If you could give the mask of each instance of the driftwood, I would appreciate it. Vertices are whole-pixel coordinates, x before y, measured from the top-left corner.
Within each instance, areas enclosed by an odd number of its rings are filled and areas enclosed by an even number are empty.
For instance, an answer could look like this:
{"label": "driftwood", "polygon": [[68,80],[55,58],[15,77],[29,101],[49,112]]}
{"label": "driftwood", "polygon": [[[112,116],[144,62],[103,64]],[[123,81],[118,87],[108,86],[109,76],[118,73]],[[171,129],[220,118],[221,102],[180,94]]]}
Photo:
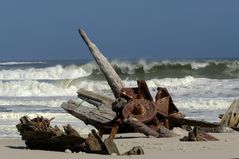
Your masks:
{"label": "driftwood", "polygon": [[101,70],[105,76],[108,83],[112,90],[114,95],[116,98],[119,97],[121,90],[123,87],[123,83],[119,76],[118,75],[108,61],[103,55],[94,43],[93,44],[87,35],[84,31],[85,30],[80,29],[79,32],[82,38],[88,47],[92,54],[94,58]]}
{"label": "driftwood", "polygon": [[175,116],[173,115],[171,115],[168,117],[171,122],[178,125],[182,125],[195,126],[204,127],[208,127],[213,128],[218,127],[221,125],[218,123],[213,123],[205,121],[201,121],[197,120],[184,118]]}
{"label": "driftwood", "polygon": [[231,128],[226,126],[219,126],[217,127],[199,127],[200,130],[204,132],[213,133],[232,133],[236,131]]}
{"label": "driftwood", "polygon": [[188,133],[188,136],[186,136],[180,139],[180,141],[217,141],[218,139],[209,134],[208,134],[204,132],[198,131],[200,130],[196,127],[194,127],[194,129]]}
{"label": "driftwood", "polygon": [[155,131],[156,130],[150,128],[150,127],[134,118],[130,119],[129,118],[126,122],[127,124],[134,128],[135,131],[138,132],[145,134],[147,136],[152,136],[157,137],[161,136],[159,134],[159,132]]}
{"label": "driftwood", "polygon": [[65,131],[60,130],[57,126],[53,127],[50,126],[50,120],[47,119],[42,117],[38,117],[33,119],[31,119],[25,115],[24,117],[20,118],[20,123],[16,125],[16,126],[22,137],[22,139],[26,141],[27,148],[32,149],[48,150],[59,151],[64,151],[67,149],[69,149],[74,152],[78,152],[82,150],[82,149],[79,145],[83,144],[86,140],[84,138],[80,137],[76,130],[75,130],[69,125],[65,127],[64,128]]}
{"label": "driftwood", "polygon": [[116,114],[111,111],[110,112],[106,111],[103,111],[99,109],[92,108],[81,106],[78,105],[78,104],[71,100],[66,103],[62,103],[61,107],[68,112],[77,118],[83,121],[84,121],[85,124],[89,124],[94,126],[98,129],[103,128],[110,128],[111,126],[112,121],[115,119],[116,115]]}
{"label": "driftwood", "polygon": [[[64,131],[60,130],[56,125],[54,128],[50,126],[50,120],[42,117],[38,117],[31,120],[28,116],[24,116],[20,118],[20,123],[16,125],[17,128],[26,144],[28,149],[48,150],[55,151],[65,151],[67,150],[71,152],[80,152],[80,151],[89,153],[106,154],[115,154],[120,155],[117,147],[113,140],[107,139],[103,141],[99,134],[94,130],[89,133],[87,138],[81,137],[79,133],[73,128],[69,124],[63,127]],[[122,155],[139,155],[144,154],[141,147],[137,146],[127,152],[123,153]]]}
{"label": "driftwood", "polygon": [[239,100],[235,100],[230,106],[224,115],[222,116],[221,123],[222,126],[227,126],[232,128],[236,130],[238,130],[239,128],[239,124],[238,126],[239,122]]}
{"label": "driftwood", "polygon": [[112,104],[114,101],[114,100],[110,98],[94,92],[82,89],[79,89],[77,92],[79,98],[95,106],[100,109],[101,108],[109,108],[111,111]]}

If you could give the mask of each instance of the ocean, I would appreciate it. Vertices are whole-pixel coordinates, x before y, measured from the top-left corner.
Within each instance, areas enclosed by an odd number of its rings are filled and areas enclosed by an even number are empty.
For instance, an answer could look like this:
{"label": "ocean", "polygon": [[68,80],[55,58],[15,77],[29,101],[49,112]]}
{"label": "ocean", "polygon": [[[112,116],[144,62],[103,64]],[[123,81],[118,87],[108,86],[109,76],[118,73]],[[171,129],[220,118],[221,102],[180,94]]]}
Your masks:
{"label": "ocean", "polygon": [[[61,126],[69,123],[81,133],[88,133],[92,127],[86,125],[81,121],[64,111],[60,106],[60,104],[70,99],[78,100],[76,91],[81,88],[100,93],[113,98],[113,96],[108,85],[99,69],[94,61],[84,60],[69,60],[67,61],[4,61],[0,62],[0,137],[19,137],[16,127],[20,117],[27,115],[31,117],[42,116],[50,118],[55,117],[52,124],[56,124]],[[154,98],[157,87],[163,87],[167,88],[177,106],[187,117],[214,122],[219,122],[218,115],[225,112],[234,99],[239,99],[239,59],[204,60],[199,60],[128,60],[112,60],[111,63],[127,87],[136,86],[136,80],[141,79],[145,79]],[[82,103],[88,106],[86,103]]]}

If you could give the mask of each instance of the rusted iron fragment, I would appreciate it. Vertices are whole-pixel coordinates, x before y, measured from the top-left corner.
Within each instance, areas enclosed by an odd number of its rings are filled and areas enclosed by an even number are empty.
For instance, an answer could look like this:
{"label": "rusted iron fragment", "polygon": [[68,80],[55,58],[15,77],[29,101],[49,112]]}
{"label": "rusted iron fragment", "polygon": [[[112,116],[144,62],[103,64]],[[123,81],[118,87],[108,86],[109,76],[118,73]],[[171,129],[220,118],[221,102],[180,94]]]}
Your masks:
{"label": "rusted iron fragment", "polygon": [[138,120],[145,123],[150,121],[154,118],[156,114],[154,102],[144,99],[133,99],[127,103],[124,107],[122,111],[122,116],[125,120],[126,119],[130,117],[136,118]]}
{"label": "rusted iron fragment", "polygon": [[[168,97],[168,99],[167,98],[163,100],[167,100],[169,101],[163,101],[164,104],[164,102],[168,103],[168,105],[167,107],[166,104],[161,105],[160,102],[159,102],[157,110],[159,110],[159,114],[161,111],[160,110],[162,109],[163,111],[162,112],[165,112],[164,108],[165,106],[167,108],[168,106],[168,111],[167,113],[170,114],[177,112],[179,112],[179,110],[173,102],[173,101],[169,93],[166,88],[158,87],[157,90],[158,91],[155,98],[156,104],[158,100],[160,101],[162,99],[166,97]],[[163,108],[162,108],[160,107],[164,107]]]}
{"label": "rusted iron fragment", "polygon": [[218,141],[218,139],[211,135],[204,132],[200,132],[198,128],[196,127],[194,127],[193,130],[188,133],[188,136],[186,136],[180,139],[180,141]]}
{"label": "rusted iron fragment", "polygon": [[153,101],[153,99],[151,95],[147,85],[145,81],[146,80],[138,80],[137,83],[138,87],[130,88],[122,88],[121,91],[120,97],[122,97],[126,99],[126,100],[135,99],[144,99],[148,100]]}
{"label": "rusted iron fragment", "polygon": [[144,99],[148,100],[153,101],[153,99],[151,95],[145,80],[137,80],[138,88],[138,98],[141,99],[143,98]]}
{"label": "rusted iron fragment", "polygon": [[120,97],[121,97],[129,101],[129,100],[133,99],[137,99],[138,93],[138,87],[133,87],[135,88],[122,88],[121,91]]}

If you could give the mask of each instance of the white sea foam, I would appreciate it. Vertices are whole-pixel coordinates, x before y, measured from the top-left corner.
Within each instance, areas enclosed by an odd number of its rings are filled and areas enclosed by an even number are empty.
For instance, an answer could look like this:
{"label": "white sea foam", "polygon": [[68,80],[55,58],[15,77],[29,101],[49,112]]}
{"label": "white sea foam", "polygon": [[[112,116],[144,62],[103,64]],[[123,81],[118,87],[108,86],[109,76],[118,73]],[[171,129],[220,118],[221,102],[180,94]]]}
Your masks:
{"label": "white sea foam", "polygon": [[185,97],[183,98],[192,97],[199,97],[197,98],[204,97],[209,97],[213,98],[220,97],[238,97],[239,95],[238,91],[239,89],[239,79],[218,80],[218,79],[197,78],[191,77],[192,76],[188,76],[184,78],[172,78],[158,79],[154,79],[147,81],[149,87],[154,88],[159,86],[161,87],[165,87],[171,92],[173,96],[178,97]]}
{"label": "white sea foam", "polygon": [[62,103],[66,101],[66,99],[59,99],[55,98],[51,99],[53,98],[48,99],[42,98],[41,99],[35,98],[31,99],[31,98],[24,99],[26,98],[14,98],[8,99],[10,98],[6,98],[4,99],[0,99],[0,106],[32,106],[30,107],[38,106],[42,106],[55,107],[59,107],[61,104]]}
{"label": "white sea foam", "polygon": [[77,89],[75,86],[71,86],[66,88],[65,86],[61,85],[54,84],[45,82],[33,81],[29,80],[31,81],[14,81],[4,82],[0,81],[0,96],[16,96],[20,97],[27,96],[72,96],[76,94]]}
{"label": "white sea foam", "polygon": [[235,98],[213,98],[202,98],[194,99],[196,98],[190,99],[179,99],[175,98],[174,101],[178,108],[181,109],[198,110],[212,110],[223,109],[227,109],[230,105],[234,99]]}
{"label": "white sea foam", "polygon": [[0,65],[18,65],[31,64],[44,64],[47,62],[40,61],[36,62],[38,61],[34,62],[23,62],[25,61],[17,62],[14,61],[10,62],[0,62]]}
{"label": "white sea foam", "polygon": [[[166,87],[173,96],[174,97],[185,97],[183,98],[192,97],[213,97],[211,98],[220,97],[239,97],[238,89],[239,91],[239,79],[233,79],[223,80],[200,78],[196,78],[188,76],[184,78],[173,78],[155,79],[147,80],[147,83],[153,94],[156,93],[155,90],[158,87]],[[21,97],[28,96],[76,96],[76,91],[81,88],[92,91],[99,92],[111,92],[109,87],[106,81],[85,80],[77,79],[75,80],[67,80],[55,81],[50,83],[48,82],[31,80],[19,81],[8,81],[6,82],[0,81],[0,96],[17,96]],[[137,85],[136,81],[131,81],[125,80],[124,82],[126,86],[133,87]]]}
{"label": "white sea foam", "polygon": [[79,66],[75,65],[71,65],[66,67],[64,67],[61,65],[57,65],[52,67],[42,68],[34,68],[22,69],[0,70],[0,79],[5,80],[20,80],[39,79],[46,79],[50,80],[63,79],[73,79],[90,75],[92,72],[96,67],[96,65],[92,63],[90,63],[83,65]]}
{"label": "white sea foam", "polygon": [[[58,65],[50,67],[40,68],[33,68],[9,67],[3,65],[8,65],[21,64],[12,62],[0,64],[0,111],[0,136],[13,136],[18,134],[15,126],[21,116],[28,115],[34,118],[37,114],[49,118],[56,117],[52,124],[64,125],[70,123],[81,132],[87,132],[91,129],[71,115],[63,112],[60,107],[61,103],[66,101],[71,98],[76,99],[76,91],[80,88],[104,94],[113,98],[113,95],[106,81],[101,78],[100,72],[96,64],[92,62],[82,65],[70,65],[66,66]],[[142,74],[151,72],[144,75],[146,76],[148,86],[153,97],[155,96],[157,87],[166,87],[172,96],[175,103],[179,109],[183,111],[188,117],[202,119],[213,121],[217,120],[218,114],[224,112],[234,99],[239,99],[239,79],[237,78],[239,63],[238,61],[218,61],[214,60],[210,61],[157,61],[149,62],[144,60],[140,60],[136,62],[130,62],[113,60],[111,63],[125,74],[132,74],[133,79],[129,78],[123,81],[126,87],[131,87],[138,86],[134,78],[138,78]],[[217,79],[207,78],[211,70],[217,70],[217,64],[220,73],[220,68],[222,73],[235,71],[232,78],[227,79],[227,74],[221,79]],[[158,76],[151,76],[151,73],[157,75],[162,68],[166,68],[163,73],[167,72],[167,67],[175,72],[167,74],[159,79]],[[187,72],[179,78],[173,78],[170,76],[177,77],[173,73],[177,73],[178,66],[182,72]],[[187,75],[188,71],[194,71],[199,70],[195,73],[208,72],[200,76]],[[94,78],[99,76],[100,79]],[[86,103],[82,104],[88,106]]]}
{"label": "white sea foam", "polygon": [[[98,68],[94,62],[90,62],[83,65],[70,65],[63,67],[62,65],[58,65],[50,67],[42,68],[31,68],[23,69],[19,67],[18,69],[14,68],[15,69],[4,69],[0,70],[0,80],[13,80],[44,79],[52,80],[63,79],[72,79],[89,76],[94,72],[92,71]],[[124,61],[114,60],[110,63],[121,70],[121,72],[129,74],[133,74],[140,68],[146,73],[152,72],[157,74],[158,68],[156,67],[171,67],[175,70],[174,66],[177,66],[179,70],[181,66],[191,66],[189,67],[180,69],[190,69],[196,70],[204,68],[212,64],[216,67],[217,65],[222,64],[226,66],[222,71],[229,72],[229,73],[235,71],[239,70],[239,61],[236,60],[232,61],[226,61],[228,60],[220,61],[213,60],[203,61],[165,61],[153,61],[149,62],[144,60],[140,60],[136,62],[130,62]],[[6,62],[1,65],[16,64],[21,64],[21,62]],[[23,64],[28,62],[22,62]],[[206,72],[208,71],[204,71],[204,73]]]}

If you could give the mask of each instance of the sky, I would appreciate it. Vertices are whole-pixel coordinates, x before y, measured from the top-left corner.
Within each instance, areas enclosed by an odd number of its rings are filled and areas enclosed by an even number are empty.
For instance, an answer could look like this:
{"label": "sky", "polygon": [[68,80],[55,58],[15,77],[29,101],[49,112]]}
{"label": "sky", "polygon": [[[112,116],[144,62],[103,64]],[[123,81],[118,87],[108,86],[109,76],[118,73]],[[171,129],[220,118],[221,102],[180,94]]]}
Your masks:
{"label": "sky", "polygon": [[239,58],[239,0],[177,0],[173,1],[163,0],[122,0],[118,1],[106,0],[66,0],[0,0],[0,61],[7,60],[43,60],[76,59],[91,59],[88,49],[78,33],[78,28],[83,28],[91,39],[108,58],[113,59],[140,59],[144,58],[153,59],[174,59],[197,58]]}

